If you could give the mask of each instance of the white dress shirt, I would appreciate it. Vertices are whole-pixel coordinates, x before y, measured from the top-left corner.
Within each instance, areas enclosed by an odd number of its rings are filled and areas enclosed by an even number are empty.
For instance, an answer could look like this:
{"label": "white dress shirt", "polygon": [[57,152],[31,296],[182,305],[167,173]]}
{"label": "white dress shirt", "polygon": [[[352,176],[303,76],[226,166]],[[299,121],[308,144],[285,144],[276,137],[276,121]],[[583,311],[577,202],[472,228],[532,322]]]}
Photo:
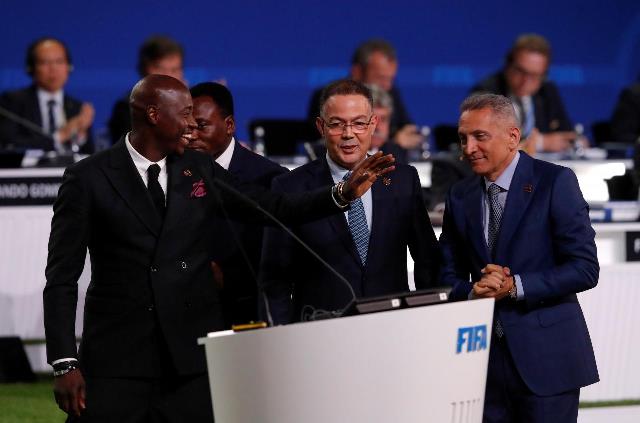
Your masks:
{"label": "white dress shirt", "polygon": [[[62,89],[52,93],[38,88],[37,91],[37,95],[43,131],[48,134],[50,133],[49,122],[49,107],[48,102],[51,100],[55,101],[53,112],[56,130],[62,128],[67,122],[67,118],[64,109],[64,93]],[[69,149],[61,141],[59,133],[57,131],[52,135],[54,142],[54,146],[57,152],[63,152]],[[80,146],[86,143],[86,136],[76,136],[75,143]]]}
{"label": "white dress shirt", "polygon": [[[372,197],[371,188],[365,192],[365,193],[361,198],[365,212],[366,219],[369,232],[371,232],[372,218]],[[343,178],[349,170],[341,167],[332,160],[327,153],[326,157],[334,183],[337,183],[343,179]],[[349,211],[345,211],[345,216],[348,222],[348,215]]]}
{"label": "white dress shirt", "polygon": [[151,164],[158,164],[160,167],[160,172],[158,178],[159,182],[164,194],[166,204],[167,190],[167,183],[168,179],[167,174],[166,157],[156,163],[149,160],[136,151],[129,140],[129,133],[127,133],[125,137],[125,143],[133,162],[145,185],[148,187],[148,169]]}
{"label": "white dress shirt", "polygon": [[225,150],[215,161],[222,167],[226,170],[228,170],[233,154],[235,146],[235,139],[236,138],[232,137],[231,141],[227,148]]}

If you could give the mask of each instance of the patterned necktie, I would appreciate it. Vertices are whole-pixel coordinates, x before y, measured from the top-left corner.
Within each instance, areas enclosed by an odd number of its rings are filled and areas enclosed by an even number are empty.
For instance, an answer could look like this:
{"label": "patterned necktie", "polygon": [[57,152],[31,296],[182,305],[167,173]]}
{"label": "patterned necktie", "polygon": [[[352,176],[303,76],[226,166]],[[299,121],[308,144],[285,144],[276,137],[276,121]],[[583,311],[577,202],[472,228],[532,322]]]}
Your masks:
{"label": "patterned necktie", "polygon": [[51,99],[47,101],[48,111],[48,116],[49,134],[52,135],[54,134],[57,128],[56,127],[56,123],[55,118],[54,109],[56,105],[56,101],[53,99]]}
{"label": "patterned necktie", "polygon": [[535,119],[533,107],[533,103],[531,97],[525,101],[521,101],[522,113],[523,116],[522,121],[522,128],[523,138],[527,138],[532,131],[534,127]]}
{"label": "patterned necktie", "polygon": [[[366,265],[367,256],[369,241],[369,232],[364,207],[361,198],[359,198],[352,202],[351,203],[351,207],[348,213],[348,225],[362,263],[364,265]],[[348,172],[344,177],[343,180],[347,180],[352,172]]]}
{"label": "patterned necktie", "polygon": [[487,192],[489,203],[489,219],[488,228],[487,243],[491,257],[494,257],[494,250],[499,231],[503,212],[503,208],[498,199],[498,194],[503,190],[496,184],[494,183],[489,186]]}
{"label": "patterned necktie", "polygon": [[148,167],[148,188],[153,202],[160,216],[164,219],[165,207],[165,196],[161,186],[158,180],[158,178],[160,171],[160,166],[154,163]]}
{"label": "patterned necktie", "polygon": [[[487,242],[491,257],[494,258],[494,249],[497,239],[500,227],[501,220],[503,212],[503,208],[498,199],[498,194],[503,190],[495,183],[490,185],[487,191],[489,202],[489,214],[488,237]],[[504,337],[504,331],[500,319],[496,317],[494,324],[494,332],[498,339]]]}

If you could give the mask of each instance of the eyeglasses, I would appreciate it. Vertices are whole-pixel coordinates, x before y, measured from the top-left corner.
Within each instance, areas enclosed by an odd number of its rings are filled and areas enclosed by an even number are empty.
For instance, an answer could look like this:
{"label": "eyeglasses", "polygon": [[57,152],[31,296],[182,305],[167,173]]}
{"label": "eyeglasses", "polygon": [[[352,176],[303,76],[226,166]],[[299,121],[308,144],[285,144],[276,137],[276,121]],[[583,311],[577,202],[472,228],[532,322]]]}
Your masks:
{"label": "eyeglasses", "polygon": [[328,122],[321,118],[324,124],[327,128],[329,134],[334,135],[338,135],[343,134],[347,127],[351,127],[352,132],[355,134],[360,134],[365,132],[370,124],[373,116],[372,116],[366,121],[357,121],[349,123],[341,121],[332,122]]}

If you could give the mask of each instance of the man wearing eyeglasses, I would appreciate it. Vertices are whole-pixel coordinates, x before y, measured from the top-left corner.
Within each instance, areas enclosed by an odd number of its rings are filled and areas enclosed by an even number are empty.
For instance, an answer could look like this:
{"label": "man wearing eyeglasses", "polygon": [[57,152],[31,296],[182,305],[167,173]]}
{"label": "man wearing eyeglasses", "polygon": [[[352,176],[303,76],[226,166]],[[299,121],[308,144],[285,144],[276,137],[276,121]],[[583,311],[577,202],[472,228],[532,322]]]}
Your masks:
{"label": "man wearing eyeglasses", "polygon": [[[437,285],[441,259],[438,245],[424,204],[417,172],[413,167],[397,164],[393,175],[380,179],[365,193],[360,202],[353,203],[348,212],[292,227],[293,231],[331,266],[345,277],[357,297],[368,297],[409,290],[406,247],[408,246],[414,262],[414,276],[416,289]],[[343,180],[355,166],[367,157],[378,118],[373,112],[373,102],[370,90],[359,82],[342,79],[327,86],[320,97],[320,113],[315,124],[325,140],[327,151],[325,156],[274,179],[271,190],[290,193],[307,191],[326,184]],[[281,324],[305,320],[318,315],[343,309],[352,299],[350,291],[332,272],[280,230],[269,228],[265,233],[259,285],[266,296],[274,323]]]}
{"label": "man wearing eyeglasses", "polygon": [[[503,69],[487,78],[471,89],[472,92],[487,92],[507,96],[513,101],[520,124],[524,147],[527,151],[560,152],[567,150],[578,137],[573,129],[573,125],[566,111],[556,85],[546,78],[551,59],[551,46],[545,38],[536,34],[523,34],[517,38],[507,55]],[[586,144],[586,140],[581,138],[580,143]]]}

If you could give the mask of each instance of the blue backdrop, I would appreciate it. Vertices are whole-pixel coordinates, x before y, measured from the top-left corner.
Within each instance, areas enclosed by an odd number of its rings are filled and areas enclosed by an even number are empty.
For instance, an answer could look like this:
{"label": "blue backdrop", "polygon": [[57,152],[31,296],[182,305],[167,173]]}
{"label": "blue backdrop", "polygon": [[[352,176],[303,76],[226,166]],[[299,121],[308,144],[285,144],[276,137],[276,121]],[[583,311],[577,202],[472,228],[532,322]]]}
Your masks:
{"label": "blue backdrop", "polygon": [[174,37],[186,47],[186,76],[191,84],[218,78],[225,78],[236,100],[238,133],[246,140],[248,120],[258,117],[305,117],[309,95],[314,88],[330,80],[347,74],[350,55],[359,42],[374,36],[389,39],[397,48],[401,65],[397,81],[413,119],[420,124],[454,123],[457,118],[457,107],[473,83],[501,66],[505,52],[520,32],[539,32],[551,41],[555,53],[550,77],[558,83],[572,120],[587,124],[609,118],[621,87],[635,81],[640,71],[640,4],[637,0],[568,2],[541,0],[519,4],[490,0],[482,2],[338,1],[198,1],[164,2],[114,0],[103,2],[4,0],[2,8],[0,71],[0,90],[17,88],[30,82],[24,72],[24,51],[31,40],[44,35],[53,35],[67,42],[71,50],[75,67],[67,89],[72,95],[92,102],[97,109],[95,128],[104,127],[114,101],[125,93],[137,79],[135,65],[138,45],[150,34],[161,33]]}

